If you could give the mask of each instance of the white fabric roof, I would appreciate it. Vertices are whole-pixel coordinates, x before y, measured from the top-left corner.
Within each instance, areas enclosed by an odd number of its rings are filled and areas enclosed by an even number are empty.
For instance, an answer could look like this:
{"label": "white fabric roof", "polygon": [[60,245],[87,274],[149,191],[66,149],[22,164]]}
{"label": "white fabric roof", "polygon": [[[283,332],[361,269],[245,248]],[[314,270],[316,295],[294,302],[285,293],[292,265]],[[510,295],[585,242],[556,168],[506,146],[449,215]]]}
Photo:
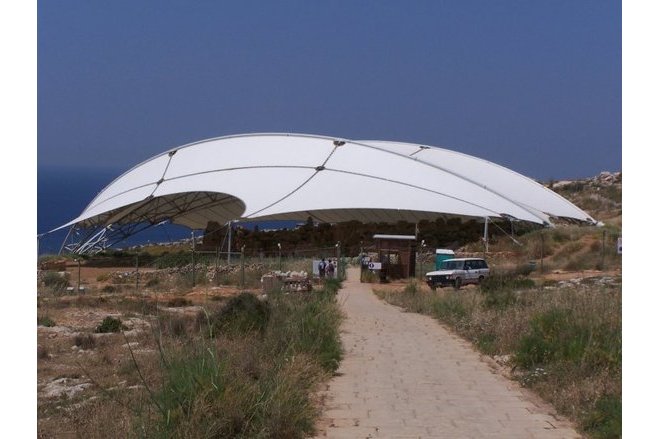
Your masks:
{"label": "white fabric roof", "polygon": [[541,224],[551,224],[550,217],[562,217],[595,223],[594,219],[562,197],[532,180],[506,168],[484,160],[449,150],[407,143],[376,141],[357,141],[310,135],[288,134],[250,134],[210,139],[176,148],[147,160],[121,175],[100,192],[78,217],[62,227],[77,224],[83,227],[148,221],[154,223],[166,220],[195,229],[204,229],[210,220],[223,224],[231,220],[303,220],[310,216],[320,222],[337,222],[355,220],[366,222],[383,222],[432,220],[440,216],[477,217],[509,217]]}

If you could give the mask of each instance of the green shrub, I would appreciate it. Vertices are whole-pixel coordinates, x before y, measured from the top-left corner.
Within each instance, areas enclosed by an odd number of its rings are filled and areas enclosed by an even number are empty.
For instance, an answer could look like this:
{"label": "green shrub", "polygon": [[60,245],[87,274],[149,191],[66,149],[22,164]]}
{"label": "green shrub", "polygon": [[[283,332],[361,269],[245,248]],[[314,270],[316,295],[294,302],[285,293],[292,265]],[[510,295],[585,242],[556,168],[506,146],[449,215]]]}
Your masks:
{"label": "green shrub", "polygon": [[486,308],[499,309],[504,309],[514,305],[518,302],[518,297],[517,293],[513,291],[508,289],[502,290],[492,290],[488,291],[485,295],[484,305]]}
{"label": "green shrub", "polygon": [[404,291],[405,294],[409,294],[414,295],[418,293],[419,292],[419,288],[417,282],[413,280],[406,285]]}
{"label": "green shrub", "polygon": [[41,326],[49,327],[53,327],[57,325],[56,324],[55,321],[48,316],[46,315],[41,315],[43,316],[38,316],[37,320],[37,324]]}
{"label": "green shrub", "polygon": [[480,284],[481,290],[486,293],[504,290],[511,290],[530,289],[535,287],[535,284],[533,280],[528,278],[522,277],[513,272],[503,272],[501,273],[493,273],[482,281]]}
{"label": "green shrub", "polygon": [[37,351],[37,358],[41,360],[49,359],[50,358],[50,354],[47,348],[43,346],[39,345],[38,344]]}
{"label": "green shrub", "polygon": [[122,323],[120,319],[116,319],[108,315],[96,329],[95,333],[112,333],[121,331],[123,329],[127,329]]}
{"label": "green shrub", "polygon": [[360,281],[366,283],[377,283],[379,280],[379,276],[375,273],[369,270],[363,270],[360,275]]}
{"label": "green shrub", "polygon": [[325,283],[323,287],[323,290],[329,293],[336,294],[341,287],[342,284],[340,280],[335,278],[329,278],[331,279],[326,279]]}
{"label": "green shrub", "polygon": [[339,327],[342,316],[333,299],[335,289],[331,287],[320,292],[309,300],[301,300],[295,297],[285,296],[280,296],[273,299],[273,319],[268,336],[272,344],[287,352],[301,352],[315,357],[323,368],[329,372],[333,372],[337,369],[342,357],[342,349],[339,331]]}
{"label": "green shrub", "polygon": [[92,334],[77,334],[74,339],[75,346],[85,350],[93,349],[96,345],[96,340]]}
{"label": "green shrub", "polygon": [[239,334],[244,334],[253,331],[257,331],[261,332],[265,330],[270,316],[270,310],[269,303],[260,300],[252,293],[244,292],[230,299],[220,311],[211,316],[210,320],[214,333]]}
{"label": "green shrub", "polygon": [[527,276],[537,269],[537,266],[535,262],[528,262],[530,263],[522,264],[520,265],[515,268],[514,273],[515,275],[522,276]]}
{"label": "green shrub", "polygon": [[101,292],[106,293],[114,293],[118,291],[118,287],[116,287],[112,285],[106,285],[101,288]]}
{"label": "green shrub", "polygon": [[68,277],[65,273],[64,277],[57,272],[47,272],[43,278],[43,282],[44,286],[51,288],[53,291],[58,292],[64,291],[69,285]]}
{"label": "green shrub", "polygon": [[175,253],[165,253],[156,259],[152,264],[154,268],[160,269],[178,267],[182,267],[191,263],[192,257],[191,252],[182,250]]}
{"label": "green shrub", "polygon": [[195,286],[205,285],[208,284],[208,279],[205,271],[196,270],[194,274],[194,284],[193,281],[193,273],[191,272],[179,274],[176,279],[176,283],[179,288],[190,288],[194,285]]}
{"label": "green shrub", "polygon": [[496,334],[488,332],[484,333],[479,333],[476,339],[476,344],[480,351],[486,354],[491,355],[495,354],[497,350],[496,347],[496,343],[497,339]]}
{"label": "green shrub", "polygon": [[145,287],[147,288],[151,288],[159,285],[160,283],[159,279],[154,277],[155,278],[151,278],[145,283]]}
{"label": "green shrub", "polygon": [[605,395],[598,399],[593,410],[586,417],[584,423],[584,429],[595,438],[609,439],[622,438],[622,401],[620,395]]}
{"label": "green shrub", "polygon": [[187,317],[177,316],[161,316],[159,319],[160,327],[164,333],[168,334],[174,337],[183,337],[187,335],[188,321]]}
{"label": "green shrub", "polygon": [[563,309],[552,309],[534,317],[530,323],[530,333],[521,338],[518,350],[515,354],[515,363],[526,369],[538,366],[563,361],[578,363],[583,359],[592,331],[575,321],[572,310]]}
{"label": "green shrub", "polygon": [[468,313],[466,308],[460,297],[458,297],[458,293],[450,292],[444,297],[439,298],[432,303],[432,312],[438,319],[442,320],[455,321],[466,317]]}
{"label": "green shrub", "polygon": [[189,306],[193,303],[191,301],[183,297],[174,297],[167,302],[167,306],[170,307],[182,307]]}

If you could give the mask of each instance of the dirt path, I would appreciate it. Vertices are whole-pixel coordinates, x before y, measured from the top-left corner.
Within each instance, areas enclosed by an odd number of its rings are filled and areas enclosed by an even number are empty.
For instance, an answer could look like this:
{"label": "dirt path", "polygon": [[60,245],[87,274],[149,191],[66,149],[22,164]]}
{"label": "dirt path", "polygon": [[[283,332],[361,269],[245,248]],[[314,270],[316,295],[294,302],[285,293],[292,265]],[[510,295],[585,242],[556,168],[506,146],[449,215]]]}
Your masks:
{"label": "dirt path", "polygon": [[468,343],[453,335],[431,318],[413,313],[406,313],[377,299],[368,284],[360,284],[358,269],[349,270],[348,278],[338,296],[347,317],[342,329],[345,357],[336,377],[332,379],[325,394],[327,398],[322,420],[319,424],[319,437],[342,438],[525,438],[580,438],[568,423],[555,417],[551,408],[521,389],[517,384],[493,372]]}

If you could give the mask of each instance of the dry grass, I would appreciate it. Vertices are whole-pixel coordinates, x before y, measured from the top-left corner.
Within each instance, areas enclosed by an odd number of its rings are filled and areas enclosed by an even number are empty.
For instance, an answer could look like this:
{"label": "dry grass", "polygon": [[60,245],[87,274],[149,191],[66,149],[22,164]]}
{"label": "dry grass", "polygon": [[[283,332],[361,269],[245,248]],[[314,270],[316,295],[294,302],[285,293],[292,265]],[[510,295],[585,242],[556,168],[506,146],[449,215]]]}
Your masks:
{"label": "dry grass", "polygon": [[[57,322],[58,326],[40,326],[38,330],[38,427],[40,437],[143,437],[147,436],[188,437],[303,437],[312,433],[318,407],[311,396],[315,387],[337,367],[340,356],[338,325],[340,318],[332,294],[282,295],[270,298],[267,325],[260,331],[250,331],[250,325],[240,325],[245,319],[229,319],[209,330],[209,325],[232,300],[201,302],[207,312],[199,319],[197,313],[202,296],[193,296],[197,306],[189,307],[189,299],[170,294],[159,295],[160,307],[149,296],[135,297],[126,292],[102,297],[92,295],[64,296],[42,292],[39,298],[39,314]],[[92,334],[107,316],[125,326],[121,332]],[[238,308],[238,314],[252,312],[250,307]],[[165,309],[170,297],[177,308]]]}

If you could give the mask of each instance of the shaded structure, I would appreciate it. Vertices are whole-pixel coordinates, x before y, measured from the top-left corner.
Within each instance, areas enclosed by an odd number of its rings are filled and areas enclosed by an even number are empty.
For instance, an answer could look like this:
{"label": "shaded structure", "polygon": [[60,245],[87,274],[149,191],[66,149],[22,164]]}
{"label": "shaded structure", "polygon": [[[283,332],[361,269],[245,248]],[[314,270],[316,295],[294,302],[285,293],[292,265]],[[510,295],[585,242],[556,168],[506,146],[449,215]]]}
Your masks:
{"label": "shaded structure", "polygon": [[415,277],[416,263],[416,237],[413,235],[391,235],[377,234],[373,236],[375,248],[378,254],[379,262],[383,264],[380,273],[380,279],[398,279],[411,277]]}
{"label": "shaded structure", "polygon": [[548,226],[556,219],[592,224],[596,221],[567,200],[536,182],[509,169],[481,159],[445,149],[409,143],[377,141],[360,141],[321,136],[295,134],[248,134],[206,140],[178,147],[147,160],[131,169],[113,181],[96,196],[78,217],[61,227],[72,226],[65,246],[68,251],[79,253],[93,252],[111,246],[144,229],[166,223],[180,224],[195,230],[205,230],[210,223],[226,224],[232,221],[295,220],[335,223],[354,220],[362,222],[417,222],[439,218],[477,218],[485,221],[522,221]]}

